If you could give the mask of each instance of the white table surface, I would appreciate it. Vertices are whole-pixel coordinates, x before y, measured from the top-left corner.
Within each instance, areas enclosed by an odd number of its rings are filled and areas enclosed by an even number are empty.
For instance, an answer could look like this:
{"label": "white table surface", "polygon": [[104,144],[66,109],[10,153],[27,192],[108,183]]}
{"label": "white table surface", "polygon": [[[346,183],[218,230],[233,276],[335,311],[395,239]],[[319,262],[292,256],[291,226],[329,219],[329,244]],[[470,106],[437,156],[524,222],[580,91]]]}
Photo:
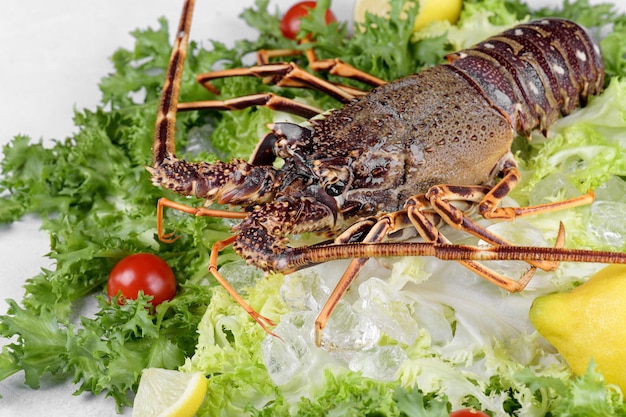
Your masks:
{"label": "white table surface", "polygon": [[[133,39],[128,33],[137,28],[158,27],[157,19],[163,15],[169,20],[171,30],[176,26],[183,0],[115,0],[90,2],[78,0],[3,0],[0,6],[0,148],[17,134],[27,134],[35,140],[61,139],[73,133],[73,109],[94,108],[99,103],[100,95],[97,85],[100,79],[113,69],[108,57],[119,47],[133,48]],[[0,383],[0,416],[116,416],[113,399],[88,395],[72,396],[75,387],[68,383],[57,383],[52,380],[43,381],[41,390],[33,390],[23,385],[23,374],[19,373]],[[51,267],[50,261],[44,256],[49,249],[47,236],[39,230],[40,223],[36,218],[28,217],[7,226],[0,226],[0,315],[7,310],[6,298],[22,300],[24,280],[36,275],[41,267]],[[237,17],[243,8],[253,5],[254,0],[209,1],[197,0],[191,37],[197,40],[216,39],[227,42],[254,36],[254,32]],[[340,20],[349,20],[354,0],[333,0],[333,9]],[[270,6],[285,10],[295,0],[273,0]],[[527,0],[532,5],[560,4],[561,0]],[[624,0],[613,0],[625,12]],[[123,415],[131,415],[128,408]],[[7,340],[0,340],[1,347]]]}

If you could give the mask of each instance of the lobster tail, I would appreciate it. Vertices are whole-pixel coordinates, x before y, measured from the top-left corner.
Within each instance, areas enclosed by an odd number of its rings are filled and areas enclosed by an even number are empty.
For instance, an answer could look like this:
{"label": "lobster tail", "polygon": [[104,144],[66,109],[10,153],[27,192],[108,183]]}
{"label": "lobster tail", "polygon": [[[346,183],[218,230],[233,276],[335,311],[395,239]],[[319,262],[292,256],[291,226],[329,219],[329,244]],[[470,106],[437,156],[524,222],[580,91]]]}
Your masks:
{"label": "lobster tail", "polygon": [[563,19],[552,18],[538,20],[522,24],[482,42],[471,48],[448,55],[449,65],[472,84],[493,106],[504,114],[519,133],[528,136],[532,130],[537,128],[546,133],[549,126],[562,115],[566,115],[581,104],[585,104],[589,95],[597,94],[602,91],[604,80],[604,64],[599,47],[586,30],[573,22]]}

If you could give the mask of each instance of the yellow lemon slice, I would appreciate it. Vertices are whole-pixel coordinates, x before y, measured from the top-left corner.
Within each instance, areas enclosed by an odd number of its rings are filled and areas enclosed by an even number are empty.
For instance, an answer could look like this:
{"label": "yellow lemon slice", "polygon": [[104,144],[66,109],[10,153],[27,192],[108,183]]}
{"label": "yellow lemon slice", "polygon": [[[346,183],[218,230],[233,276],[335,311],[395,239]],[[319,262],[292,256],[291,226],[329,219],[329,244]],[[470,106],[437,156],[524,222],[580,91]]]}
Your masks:
{"label": "yellow lemon slice", "polygon": [[[414,31],[419,30],[431,22],[446,20],[453,24],[458,20],[462,5],[462,0],[419,0],[419,11],[415,21]],[[375,14],[382,16],[388,14],[390,10],[390,6],[387,0],[356,0],[353,12],[353,17],[355,22],[364,22],[366,11]]]}
{"label": "yellow lemon slice", "polygon": [[599,371],[604,375],[606,382],[618,385],[626,393],[626,350],[624,346],[626,339],[626,265],[610,265],[601,270],[583,284],[569,292],[546,295],[536,298],[530,310],[530,319],[535,327],[559,352],[567,361],[575,374],[584,374],[592,358]]}
{"label": "yellow lemon slice", "polygon": [[194,416],[202,403],[207,389],[207,379],[201,372],[187,373],[174,370],[169,370],[157,368],[147,368],[143,372],[133,406],[132,417],[139,417],[190,417]]}

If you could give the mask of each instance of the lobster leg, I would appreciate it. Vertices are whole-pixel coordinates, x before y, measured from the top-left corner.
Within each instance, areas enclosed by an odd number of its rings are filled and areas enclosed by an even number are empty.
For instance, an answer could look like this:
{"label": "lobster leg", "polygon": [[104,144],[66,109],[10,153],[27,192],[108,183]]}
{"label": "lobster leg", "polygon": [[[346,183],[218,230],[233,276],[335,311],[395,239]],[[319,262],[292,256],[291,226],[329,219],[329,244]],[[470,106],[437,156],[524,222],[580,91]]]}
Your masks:
{"label": "lobster leg", "polygon": [[[434,225],[430,230],[425,232],[421,226],[431,224],[433,213],[421,212],[413,205],[409,205],[407,211],[400,211],[388,214],[378,219],[377,223],[372,223],[372,219],[365,219],[352,227],[335,239],[335,243],[327,246],[346,247],[347,242],[353,242],[352,236],[355,232],[362,233],[364,228],[370,228],[365,238],[357,244],[378,244],[391,234],[409,227],[414,226],[427,242],[432,243],[449,245],[450,241],[438,232]],[[318,347],[322,344],[322,332],[338,302],[343,296],[369,258],[357,258],[352,260],[315,320],[315,342]],[[511,292],[517,292],[523,290],[534,275],[536,267],[532,265],[517,281],[502,275],[477,262],[470,260],[458,260],[461,264],[485,279]],[[564,241],[564,232],[561,227],[556,244],[556,248],[562,248]]]}
{"label": "lobster leg", "polygon": [[[454,228],[463,230],[494,245],[503,246],[512,246],[512,243],[490,232],[473,221],[460,209],[452,205],[453,201],[462,201],[478,205],[478,211],[485,219],[497,219],[512,220],[519,217],[589,204],[594,200],[592,193],[571,199],[547,204],[523,207],[498,207],[503,199],[518,185],[521,175],[512,155],[509,151],[502,159],[500,163],[500,171],[503,177],[496,185],[490,188],[483,186],[463,186],[441,185],[431,187],[425,195],[415,196],[409,200],[409,204],[421,207],[432,207],[441,217],[443,221]],[[421,234],[427,241],[445,243],[438,238],[440,234],[433,224],[429,224],[419,219],[416,212],[414,218],[418,231],[422,228]],[[541,260],[528,263],[547,271],[555,270],[558,266],[558,261]]]}
{"label": "lobster leg", "polygon": [[353,94],[330,82],[326,81],[307,72],[294,63],[278,63],[274,64],[259,65],[245,68],[240,68],[221,70],[199,75],[196,80],[211,92],[216,93],[217,91],[210,83],[211,80],[219,78],[238,76],[252,76],[264,78],[271,77],[275,84],[281,87],[306,87],[318,90],[334,98],[343,103],[347,103],[354,98]]}
{"label": "lobster leg", "polygon": [[[315,342],[318,347],[322,344],[322,332],[332,312],[360,271],[369,258],[356,258],[351,261],[348,267],[336,285],[315,321]],[[373,225],[361,243],[376,243],[380,242],[391,232],[407,226],[409,222],[405,212],[401,211],[383,216]],[[335,240],[341,242],[346,242],[351,240],[349,235],[353,233],[355,229],[351,228],[348,233],[344,233]],[[367,219],[363,221],[366,228],[371,224],[371,219]]]}
{"label": "lobster leg", "polygon": [[[364,71],[360,70],[349,64],[339,59],[329,59],[319,60],[316,55],[313,49],[309,48],[305,53],[311,69],[317,72],[326,72],[341,77],[357,80],[369,85],[376,87],[387,83],[387,82]],[[293,55],[300,55],[303,51],[296,49],[286,50],[260,50],[257,54],[257,63],[260,65],[269,64],[271,58],[282,57]]]}
{"label": "lobster leg", "polygon": [[[459,263],[480,276],[506,290],[510,292],[518,292],[524,289],[530,280],[534,275],[536,268],[534,265],[528,270],[517,280],[511,279],[496,272],[473,260],[458,260]],[[408,215],[418,232],[424,240],[431,243],[446,244],[452,244],[433,224],[416,205],[409,205],[407,209]],[[556,247],[562,247],[564,243],[564,234],[563,229],[560,229]],[[527,262],[531,264],[542,264],[539,262]],[[508,243],[503,246],[510,246]]]}
{"label": "lobster leg", "polygon": [[165,207],[170,208],[190,214],[198,217],[203,216],[223,218],[240,219],[246,218],[247,214],[242,212],[234,212],[223,210],[210,209],[205,207],[195,207],[189,206],[164,198],[159,198],[157,205],[157,235],[160,240],[165,243],[171,243],[177,240],[179,236],[174,236],[174,232],[164,233],[163,222],[163,211]]}
{"label": "lobster leg", "polygon": [[[210,257],[210,261],[208,269],[211,274],[218,282],[249,315],[268,333],[274,335],[268,328],[275,326],[275,323],[271,320],[257,312],[243,299],[226,279],[219,273],[217,265],[218,256],[221,251],[235,242],[237,235],[234,235],[226,239],[215,243],[212,247]],[[173,233],[163,234],[163,208],[167,207],[174,209],[196,216],[203,216],[240,219],[245,218],[248,214],[240,212],[232,212],[221,210],[210,209],[203,207],[191,207],[163,198],[158,200],[157,209],[157,231],[159,239],[166,243],[171,243],[178,239],[178,236],[172,237]]]}
{"label": "lobster leg", "polygon": [[[324,64],[316,68],[316,65],[318,61],[312,49],[308,49],[306,53],[310,68],[317,72],[326,70],[332,74],[343,77],[357,79],[370,85],[377,86],[385,83],[385,81],[379,79],[357,69],[341,61],[340,64],[341,70],[328,71],[328,64]],[[285,49],[281,50],[259,50],[257,53],[257,65],[263,65],[269,64],[271,58],[301,55],[303,51],[296,49]],[[331,82],[336,86],[355,96],[365,95],[367,92],[352,86]],[[306,88],[308,86],[295,82],[291,82],[286,80],[282,80],[281,86],[298,87]],[[267,78],[266,83],[275,83],[279,80],[272,78]],[[352,78],[353,73],[359,73]],[[336,60],[327,60],[331,62]]]}
{"label": "lobster leg", "polygon": [[[468,202],[467,197],[471,194],[473,202],[483,187],[467,186],[457,186],[439,185],[431,188],[426,195],[425,198],[433,209],[439,214],[445,223],[457,229],[463,230],[494,245],[503,246],[512,246],[512,243],[490,232],[470,219],[463,211],[455,207],[451,202],[459,200]],[[505,207],[502,212],[512,214],[511,217],[495,217],[484,216],[488,218],[504,218],[510,220],[520,216],[533,214],[538,212],[566,208],[589,203],[588,195],[581,198],[566,201],[563,205],[559,202],[551,205],[516,208]],[[530,264],[547,271],[555,270],[558,266],[558,261],[531,261]],[[498,203],[507,194],[498,194],[505,188],[501,188],[492,194],[493,189],[479,200],[481,205],[489,195],[499,195]]]}
{"label": "lobster leg", "polygon": [[[286,67],[299,68],[293,63],[270,63],[271,58],[301,55],[303,51],[296,49],[283,49],[279,50],[261,50],[257,52],[257,66],[246,68],[238,68],[214,71],[197,76],[197,81],[214,94],[219,95],[219,90],[209,82],[214,79],[237,76],[255,76],[264,77],[267,83],[275,84],[282,87],[311,88],[318,88],[308,79],[303,81],[297,77],[298,73],[290,75],[284,73]],[[385,81],[358,69],[338,59],[332,59],[318,60],[313,50],[308,48],[306,55],[310,68],[317,72],[326,72],[340,77],[354,79],[375,87],[386,84]],[[354,97],[365,94],[366,92],[351,86],[324,81]]]}
{"label": "lobster leg", "polygon": [[274,327],[276,324],[270,319],[262,315],[252,308],[237,292],[231,285],[219,272],[217,266],[217,260],[220,251],[234,243],[238,235],[234,235],[222,241],[216,242],[212,247],[210,256],[209,271],[218,282],[249,315],[269,334],[278,337],[267,327]]}
{"label": "lobster leg", "polygon": [[264,106],[274,110],[297,115],[309,119],[323,112],[322,110],[306,104],[270,93],[263,93],[239,97],[227,100],[210,100],[194,102],[178,103],[178,111],[205,110],[219,110],[224,111],[239,110],[255,106]]}
{"label": "lobster leg", "polygon": [[566,200],[559,201],[538,205],[522,207],[498,207],[503,198],[518,184],[521,174],[516,166],[510,166],[503,169],[504,178],[487,193],[479,204],[478,209],[480,214],[487,219],[494,219],[513,220],[514,218],[541,213],[575,207],[591,204],[594,200],[594,195],[591,191],[584,195]]}

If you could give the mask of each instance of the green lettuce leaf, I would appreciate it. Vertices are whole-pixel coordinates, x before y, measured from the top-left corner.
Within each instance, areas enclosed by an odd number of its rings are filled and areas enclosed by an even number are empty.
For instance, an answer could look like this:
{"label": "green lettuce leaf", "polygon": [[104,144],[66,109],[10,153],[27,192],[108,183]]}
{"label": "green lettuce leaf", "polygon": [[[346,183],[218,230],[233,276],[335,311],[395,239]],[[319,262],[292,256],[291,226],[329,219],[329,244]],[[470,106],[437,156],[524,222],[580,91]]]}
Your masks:
{"label": "green lettuce leaf", "polygon": [[545,375],[535,374],[529,370],[525,369],[515,374],[515,379],[527,387],[533,393],[526,400],[534,405],[534,412],[525,415],[545,415],[549,412],[553,415],[572,417],[580,417],[593,415],[612,416],[626,416],[626,405],[621,391],[612,386],[606,387],[602,374],[596,371],[594,363],[590,363],[586,374],[567,380],[551,375]]}

